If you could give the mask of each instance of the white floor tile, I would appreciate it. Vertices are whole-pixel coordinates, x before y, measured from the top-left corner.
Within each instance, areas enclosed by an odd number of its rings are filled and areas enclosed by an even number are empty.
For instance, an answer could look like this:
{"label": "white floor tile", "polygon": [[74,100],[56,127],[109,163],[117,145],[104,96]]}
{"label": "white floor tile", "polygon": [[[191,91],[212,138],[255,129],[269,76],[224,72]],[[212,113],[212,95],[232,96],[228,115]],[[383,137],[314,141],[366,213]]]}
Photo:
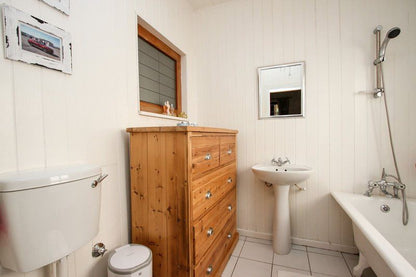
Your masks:
{"label": "white floor tile", "polygon": [[282,255],[274,254],[273,264],[289,267],[297,269],[309,271],[309,265],[308,261],[307,252],[299,250],[291,250],[291,252],[287,255]]}
{"label": "white floor tile", "polygon": [[292,249],[297,250],[307,251],[306,250],[306,246],[300,245],[292,244]]}
{"label": "white floor tile", "polygon": [[328,275],[319,273],[312,273],[312,276],[315,277],[338,277],[336,276]]}
{"label": "white floor tile", "polygon": [[357,255],[345,253],[342,253],[342,254],[344,257],[348,267],[349,267],[350,271],[351,273],[353,268],[354,267],[358,264],[359,258],[359,256]]}
{"label": "white floor tile", "polygon": [[320,273],[340,277],[349,277],[351,276],[347,266],[343,258],[344,257],[338,257],[329,255],[325,255],[314,253],[308,253],[312,273]]}
{"label": "white floor tile", "polygon": [[232,277],[270,277],[272,268],[272,266],[273,265],[260,262],[249,260],[243,258],[239,258],[238,260],[235,268]]}
{"label": "white floor tile", "polygon": [[319,248],[311,247],[308,246],[307,249],[308,252],[312,253],[316,253],[320,254],[329,255],[333,256],[342,257],[341,253],[337,251],[328,250]]}
{"label": "white floor tile", "polygon": [[310,276],[309,272],[286,267],[281,266],[273,265],[272,273],[272,277],[299,277]]}
{"label": "white floor tile", "polygon": [[263,244],[246,241],[241,252],[240,257],[241,257],[262,262],[267,263],[272,263],[273,259],[273,253],[272,246],[270,245]]}
{"label": "white floor tile", "polygon": [[270,245],[272,244],[272,241],[271,240],[261,239],[257,238],[247,237],[246,241],[252,242],[265,244]]}
{"label": "white floor tile", "polygon": [[232,256],[239,257],[239,256],[241,252],[241,250],[244,244],[244,241],[243,240],[239,240],[237,243],[235,248],[232,254]]}
{"label": "white floor tile", "polygon": [[239,240],[241,240],[245,241],[247,237],[245,236],[240,235],[239,238]]}
{"label": "white floor tile", "polygon": [[231,256],[221,276],[222,277],[231,277],[235,266],[237,262],[238,258],[233,256]]}

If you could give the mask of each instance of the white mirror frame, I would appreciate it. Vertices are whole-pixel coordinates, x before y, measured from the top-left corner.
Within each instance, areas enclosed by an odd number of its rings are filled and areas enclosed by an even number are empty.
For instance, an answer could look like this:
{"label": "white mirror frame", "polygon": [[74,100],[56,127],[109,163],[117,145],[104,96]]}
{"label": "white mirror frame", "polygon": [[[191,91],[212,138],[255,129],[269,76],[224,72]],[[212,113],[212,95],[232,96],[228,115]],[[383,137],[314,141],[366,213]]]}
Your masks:
{"label": "white mirror frame", "polygon": [[[258,74],[258,118],[261,119],[285,118],[290,117],[305,117],[305,82],[305,63],[303,60],[302,62],[298,62],[283,64],[276,65],[263,67],[259,67],[257,70]],[[288,67],[295,66],[298,65],[302,66],[301,73],[302,73],[301,96],[301,113],[299,114],[281,115],[266,116],[262,116],[262,102],[261,83],[262,85],[261,71],[270,69]]]}

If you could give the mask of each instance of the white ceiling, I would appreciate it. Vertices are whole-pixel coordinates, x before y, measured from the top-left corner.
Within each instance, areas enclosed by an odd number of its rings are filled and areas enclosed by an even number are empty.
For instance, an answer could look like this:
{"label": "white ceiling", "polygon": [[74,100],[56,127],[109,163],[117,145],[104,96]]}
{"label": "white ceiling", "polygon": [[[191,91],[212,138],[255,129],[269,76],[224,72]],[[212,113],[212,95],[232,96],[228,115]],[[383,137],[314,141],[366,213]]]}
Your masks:
{"label": "white ceiling", "polygon": [[233,1],[231,0],[188,0],[188,1],[194,9],[199,9],[205,7],[212,6],[221,3],[229,1]]}

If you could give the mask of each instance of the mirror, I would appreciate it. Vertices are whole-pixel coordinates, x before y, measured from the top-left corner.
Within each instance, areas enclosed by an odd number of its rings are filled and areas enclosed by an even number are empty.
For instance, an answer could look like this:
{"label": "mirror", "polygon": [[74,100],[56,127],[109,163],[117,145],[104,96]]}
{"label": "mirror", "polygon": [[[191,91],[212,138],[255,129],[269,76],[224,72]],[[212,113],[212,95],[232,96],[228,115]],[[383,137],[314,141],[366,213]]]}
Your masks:
{"label": "mirror", "polygon": [[304,62],[299,62],[295,63],[292,63],[258,68],[259,88],[259,118],[261,119],[265,118],[286,117],[304,116],[305,110],[305,85]]}

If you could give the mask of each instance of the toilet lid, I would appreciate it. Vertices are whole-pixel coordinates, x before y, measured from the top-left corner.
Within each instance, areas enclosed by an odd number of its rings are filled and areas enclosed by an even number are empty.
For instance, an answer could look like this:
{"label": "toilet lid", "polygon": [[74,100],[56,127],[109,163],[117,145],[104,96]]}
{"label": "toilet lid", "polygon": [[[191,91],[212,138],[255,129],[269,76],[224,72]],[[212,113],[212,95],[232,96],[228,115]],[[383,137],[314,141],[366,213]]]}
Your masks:
{"label": "toilet lid", "polygon": [[129,273],[133,272],[150,264],[152,257],[151,250],[145,246],[141,245],[133,244],[129,244],[116,249],[110,254],[109,261],[109,266],[110,270],[116,273]]}

